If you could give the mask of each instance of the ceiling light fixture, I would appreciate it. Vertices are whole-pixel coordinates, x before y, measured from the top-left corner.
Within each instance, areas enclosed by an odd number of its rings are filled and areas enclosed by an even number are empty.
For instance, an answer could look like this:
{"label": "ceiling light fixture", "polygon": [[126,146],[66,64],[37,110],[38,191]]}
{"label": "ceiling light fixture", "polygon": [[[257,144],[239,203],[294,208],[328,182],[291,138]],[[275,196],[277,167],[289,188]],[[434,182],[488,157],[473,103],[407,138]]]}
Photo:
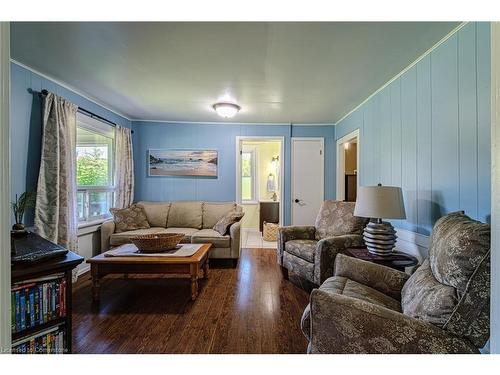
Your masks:
{"label": "ceiling light fixture", "polygon": [[224,118],[231,118],[235,116],[239,111],[241,108],[239,105],[231,103],[225,103],[220,102],[222,103],[216,103],[212,106],[218,115]]}

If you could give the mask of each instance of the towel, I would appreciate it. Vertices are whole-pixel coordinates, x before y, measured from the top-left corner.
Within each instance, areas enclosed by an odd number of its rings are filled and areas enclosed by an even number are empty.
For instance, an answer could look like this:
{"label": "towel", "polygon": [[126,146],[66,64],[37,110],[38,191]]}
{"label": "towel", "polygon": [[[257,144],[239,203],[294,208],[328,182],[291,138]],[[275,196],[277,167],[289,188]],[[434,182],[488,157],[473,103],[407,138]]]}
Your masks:
{"label": "towel", "polygon": [[111,250],[106,251],[104,254],[105,257],[129,257],[134,256],[149,257],[153,256],[154,257],[162,256],[169,257],[188,257],[194,254],[200,249],[203,244],[183,244],[179,245],[176,249],[158,253],[140,253],[136,245],[132,244],[125,244]]}

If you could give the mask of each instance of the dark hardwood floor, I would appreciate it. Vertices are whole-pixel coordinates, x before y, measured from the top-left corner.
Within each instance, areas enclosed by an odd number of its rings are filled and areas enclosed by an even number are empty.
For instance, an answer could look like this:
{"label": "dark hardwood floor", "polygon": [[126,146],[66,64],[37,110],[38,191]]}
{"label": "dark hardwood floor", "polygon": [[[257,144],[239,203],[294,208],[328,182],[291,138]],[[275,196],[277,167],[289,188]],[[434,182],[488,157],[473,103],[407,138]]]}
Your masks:
{"label": "dark hardwood floor", "polygon": [[300,330],[300,319],[309,297],[311,286],[290,274],[290,281],[284,280],[276,261],[276,251],[271,249],[243,249],[236,269],[211,261],[210,279],[200,281],[200,294],[194,302],[190,300],[190,285],[189,280],[141,276],[125,279],[121,277],[105,278],[102,282],[100,304],[91,303],[90,274],[83,275],[74,286],[73,301],[73,352],[78,353],[306,353],[307,342]]}

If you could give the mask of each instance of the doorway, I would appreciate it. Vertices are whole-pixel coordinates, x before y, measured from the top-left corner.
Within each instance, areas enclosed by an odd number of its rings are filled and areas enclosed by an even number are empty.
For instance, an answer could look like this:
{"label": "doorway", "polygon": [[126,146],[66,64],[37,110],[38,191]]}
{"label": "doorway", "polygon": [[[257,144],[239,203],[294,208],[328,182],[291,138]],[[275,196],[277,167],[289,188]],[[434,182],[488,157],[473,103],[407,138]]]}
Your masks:
{"label": "doorway", "polygon": [[324,138],[302,138],[294,137],[292,140],[292,173],[291,177],[292,183],[291,191],[292,203],[292,225],[313,225],[317,216],[324,199]]}
{"label": "doorway", "polygon": [[236,175],[237,201],[242,207],[245,214],[241,222],[242,240],[242,247],[253,248],[277,248],[277,243],[275,233],[277,228],[283,221],[283,178],[284,174],[283,157],[283,137],[237,137],[236,146]]}
{"label": "doorway", "polygon": [[356,130],[337,140],[337,200],[351,202],[355,202],[357,197],[357,191],[359,184],[358,173],[359,175],[359,129]]}

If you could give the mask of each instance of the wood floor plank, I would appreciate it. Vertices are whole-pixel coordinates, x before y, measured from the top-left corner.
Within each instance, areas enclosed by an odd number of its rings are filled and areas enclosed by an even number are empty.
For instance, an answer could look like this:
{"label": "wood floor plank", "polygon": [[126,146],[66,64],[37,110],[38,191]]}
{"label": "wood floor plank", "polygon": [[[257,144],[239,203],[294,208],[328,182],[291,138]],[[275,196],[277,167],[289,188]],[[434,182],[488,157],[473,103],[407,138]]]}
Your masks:
{"label": "wood floor plank", "polygon": [[194,304],[193,309],[191,309],[190,319],[186,327],[183,331],[180,339],[174,353],[207,353],[209,348],[211,335],[209,330],[213,327],[207,319],[211,311],[215,311],[217,317],[219,307],[216,303],[220,303],[221,295],[220,291],[222,287],[221,283],[224,281],[222,272],[213,273],[204,293],[198,297]]}
{"label": "wood floor plank", "polygon": [[120,275],[104,279],[102,283],[100,304],[91,303],[91,283],[88,276],[80,277],[74,288],[73,305],[73,347],[75,353],[306,353],[307,342],[300,330],[300,318],[309,298],[310,286],[302,280],[292,277],[285,281],[276,262],[276,251],[272,249],[243,249],[237,268],[231,268],[212,262],[209,280],[200,280],[200,294],[195,301],[190,301],[190,288],[188,280],[166,278],[159,276],[130,276],[127,280]]}

